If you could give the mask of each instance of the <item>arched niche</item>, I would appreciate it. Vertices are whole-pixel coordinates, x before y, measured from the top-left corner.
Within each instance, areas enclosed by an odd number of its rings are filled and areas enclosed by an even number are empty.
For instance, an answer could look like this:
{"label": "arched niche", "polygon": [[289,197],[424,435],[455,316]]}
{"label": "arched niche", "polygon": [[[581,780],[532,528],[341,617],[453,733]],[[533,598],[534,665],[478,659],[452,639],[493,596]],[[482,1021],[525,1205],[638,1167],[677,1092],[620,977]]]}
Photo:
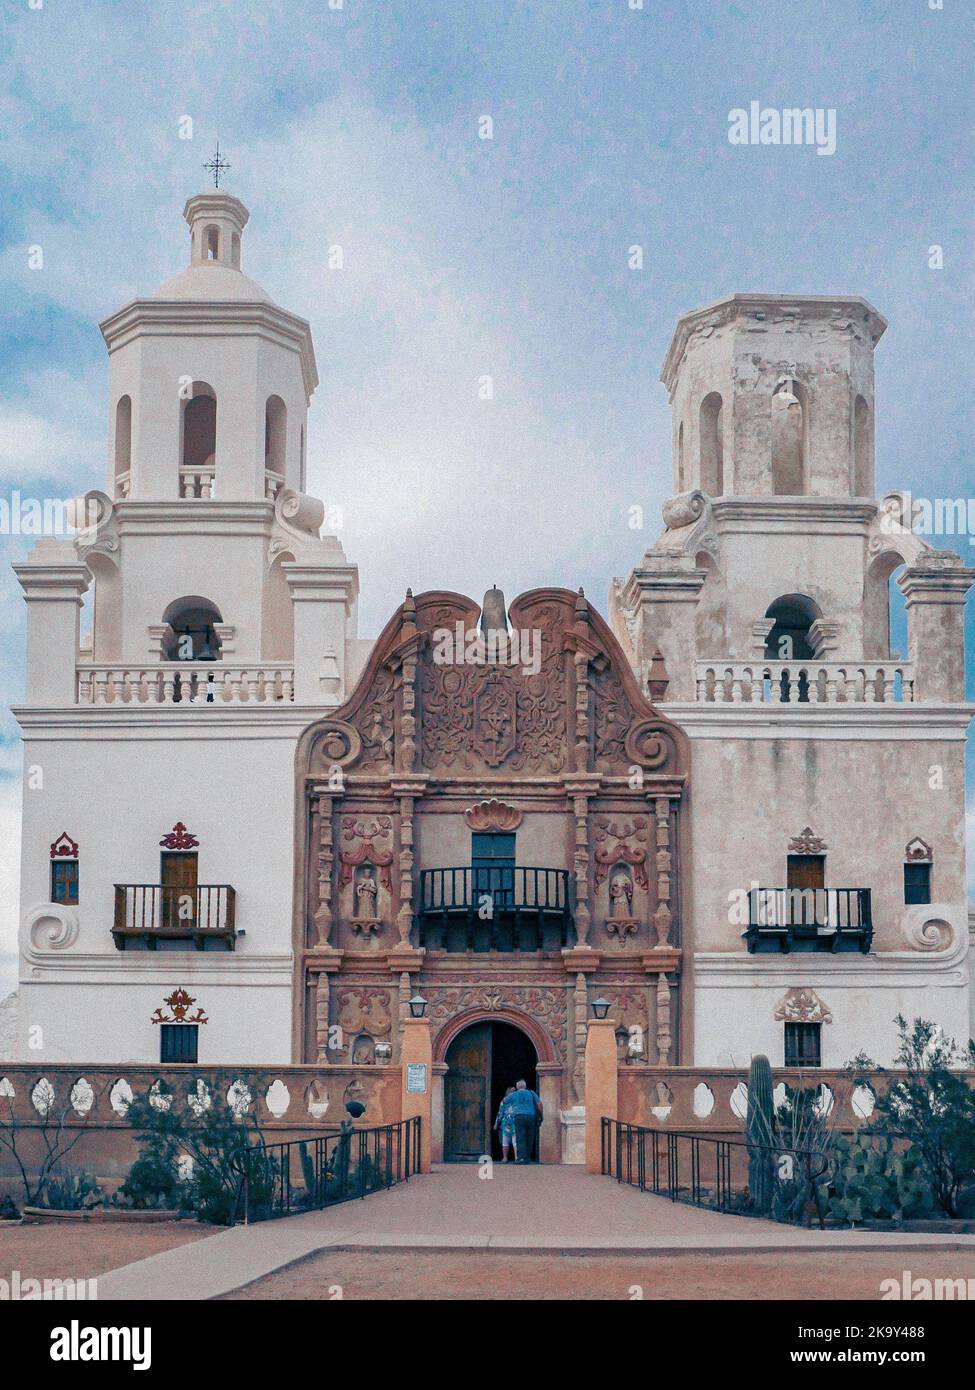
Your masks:
{"label": "arched niche", "polygon": [[286,468],[287,422],[287,408],[280,396],[273,394],[267,398],[265,408],[265,469],[267,477],[267,495],[273,498],[284,480]]}
{"label": "arched niche", "polygon": [[129,477],[131,465],[132,413],[132,402],[129,394],[121,395],[116,405],[114,441],[114,474],[115,494],[116,498],[125,497],[129,491]]}
{"label": "arched niche", "polygon": [[814,659],[815,653],[809,630],[822,615],[819,605],[805,594],[788,594],[779,597],[766,609],[765,618],[772,620],[773,624],[766,639],[765,656],[768,661],[802,661]]}
{"label": "arched niche", "polygon": [[874,452],[872,412],[863,395],[857,395],[854,405],[853,464],[852,493],[858,497],[872,497],[874,489]]}
{"label": "arched niche", "polygon": [[210,496],[215,472],[215,460],[217,417],[216,393],[209,384],[201,381],[194,381],[187,396],[181,400],[180,441],[180,467],[182,476],[181,496]]}
{"label": "arched niche", "polygon": [[162,643],[162,660],[216,661],[221,659],[221,640],[216,629],[223,621],[220,611],[212,601],[200,596],[185,596],[169,603],[162,616],[162,623],[169,629]]}
{"label": "arched niche", "polygon": [[709,496],[721,496],[724,492],[723,425],[723,401],[719,392],[710,392],[703,400],[700,407],[699,426],[700,451],[699,462],[700,489]]}
{"label": "arched niche", "polygon": [[775,495],[799,496],[808,493],[808,413],[807,394],[802,383],[792,378],[782,377],[777,385],[771,401],[771,446],[772,490]]}
{"label": "arched niche", "polygon": [[696,654],[701,659],[725,656],[728,650],[727,625],[727,591],[724,578],[714,557],[708,550],[701,549],[695,557],[695,568],[704,571],[706,576],[695,611],[695,624]]}
{"label": "arched niche", "polygon": [[282,551],[274,559],[265,576],[262,609],[262,625],[261,652],[268,661],[291,661],[294,654],[294,611],[287,579],[283,566],[288,561],[293,561],[294,555],[289,551]]}
{"label": "arched niche", "polygon": [[906,655],[907,639],[907,617],[904,597],[895,579],[907,561],[896,549],[890,548],[875,557],[867,567],[864,578],[863,610],[864,616],[864,657],[867,661],[891,659],[892,651],[898,650]]}

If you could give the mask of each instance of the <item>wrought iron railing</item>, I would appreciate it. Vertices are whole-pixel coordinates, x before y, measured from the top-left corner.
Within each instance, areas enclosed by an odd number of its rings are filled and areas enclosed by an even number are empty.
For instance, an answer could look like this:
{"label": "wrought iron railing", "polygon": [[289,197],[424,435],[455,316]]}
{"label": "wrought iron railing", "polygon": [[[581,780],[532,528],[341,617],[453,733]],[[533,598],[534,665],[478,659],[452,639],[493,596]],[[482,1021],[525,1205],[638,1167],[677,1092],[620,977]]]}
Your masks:
{"label": "wrought iron railing", "polygon": [[561,869],[522,866],[512,867],[466,867],[424,869],[420,875],[420,911],[424,914],[477,913],[489,904],[494,912],[548,913],[568,917],[570,913],[569,872]]}
{"label": "wrought iron railing", "polygon": [[[817,1189],[831,1168],[827,1151],[750,1144],[745,1140],[690,1132],[658,1130],[601,1117],[601,1173],[646,1192],[720,1212],[759,1216],[797,1223],[814,1218],[823,1226],[822,1204],[817,1200]],[[759,1211],[753,1195],[748,1193],[749,1163],[757,1160],[768,1163],[779,1189],[779,1200]]]}
{"label": "wrought iron railing", "polygon": [[569,872],[565,870],[525,866],[457,867],[421,870],[417,914],[419,944],[430,949],[465,950],[476,952],[532,952],[561,949],[570,944],[572,921]]}
{"label": "wrought iron railing", "polygon": [[871,890],[867,888],[756,888],[749,891],[749,926],[743,934],[750,950],[825,950],[836,951],[857,949],[865,953],[869,951],[873,935]]}
{"label": "wrought iron railing", "polygon": [[276,1218],[325,1207],[366,1196],[409,1180],[420,1168],[420,1117],[414,1117],[378,1127],[355,1129],[348,1121],[335,1131],[300,1140],[252,1146],[241,1155],[242,1174],[238,1198],[238,1218],[246,1222]]}
{"label": "wrought iron railing", "polygon": [[126,937],[223,937],[232,939],[235,933],[236,896],[234,887],[225,884],[188,886],[149,884],[116,884],[113,930],[117,945]]}

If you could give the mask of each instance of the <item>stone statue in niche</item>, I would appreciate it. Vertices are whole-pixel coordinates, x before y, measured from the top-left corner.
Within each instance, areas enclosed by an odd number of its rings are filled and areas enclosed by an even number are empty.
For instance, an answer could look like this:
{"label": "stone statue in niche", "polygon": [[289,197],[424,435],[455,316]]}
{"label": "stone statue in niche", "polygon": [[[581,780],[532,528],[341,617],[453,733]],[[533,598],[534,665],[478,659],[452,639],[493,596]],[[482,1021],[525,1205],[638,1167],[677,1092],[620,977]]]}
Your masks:
{"label": "stone statue in niche", "polygon": [[351,1052],[351,1063],[358,1065],[373,1065],[376,1060],[376,1046],[375,1041],[371,1035],[365,1033],[356,1038],[353,1044]]}
{"label": "stone statue in niche", "polygon": [[608,888],[609,900],[609,914],[606,924],[607,933],[611,936],[616,936],[620,943],[624,942],[627,936],[637,931],[638,923],[633,914],[633,902],[634,884],[630,869],[626,866],[617,866],[609,878]]}
{"label": "stone statue in niche", "polygon": [[356,869],[354,883],[354,892],[355,898],[353,926],[357,934],[363,931],[370,933],[377,931],[380,924],[378,908],[378,885],[375,866],[366,862]]}
{"label": "stone statue in niche", "polygon": [[609,892],[611,901],[611,916],[615,919],[632,917],[632,905],[633,885],[625,871],[617,871],[613,876],[610,882]]}

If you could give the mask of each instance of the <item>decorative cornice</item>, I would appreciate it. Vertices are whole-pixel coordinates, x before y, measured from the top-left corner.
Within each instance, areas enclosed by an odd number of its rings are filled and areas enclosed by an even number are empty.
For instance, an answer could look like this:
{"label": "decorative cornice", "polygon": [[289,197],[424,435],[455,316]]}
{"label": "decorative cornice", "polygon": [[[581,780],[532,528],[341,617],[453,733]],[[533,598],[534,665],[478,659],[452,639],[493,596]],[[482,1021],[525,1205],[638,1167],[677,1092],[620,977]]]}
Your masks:
{"label": "decorative cornice", "polygon": [[933,851],[929,844],[919,836],[912,839],[905,848],[905,859],[914,862],[933,862]]}
{"label": "decorative cornice", "polygon": [[754,320],[756,315],[784,318],[829,320],[839,317],[847,317],[862,325],[875,345],[887,327],[887,322],[869,302],[858,296],[826,296],[735,293],[682,315],[679,319],[662,367],[660,378],[669,391],[673,390],[678,369],[691,335],[703,328],[714,328],[746,317]]}
{"label": "decorative cornice", "polygon": [[308,321],[274,304],[258,301],[163,299],[139,299],[131,301],[102,321],[99,325],[110,354],[142,334],[169,336],[203,331],[215,335],[240,335],[257,334],[299,353],[306,395],[309,399],[319,383],[310,326]]}

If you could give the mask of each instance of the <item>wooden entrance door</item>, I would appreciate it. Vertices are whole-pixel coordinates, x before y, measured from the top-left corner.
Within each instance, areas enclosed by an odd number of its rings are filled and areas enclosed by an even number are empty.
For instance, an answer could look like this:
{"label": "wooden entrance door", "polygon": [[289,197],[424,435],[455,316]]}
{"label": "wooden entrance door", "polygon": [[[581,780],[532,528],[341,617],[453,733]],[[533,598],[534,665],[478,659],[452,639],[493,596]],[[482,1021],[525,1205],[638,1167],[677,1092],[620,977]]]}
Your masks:
{"label": "wooden entrance door", "polygon": [[491,1116],[489,1112],[491,1093],[491,1023],[485,1022],[469,1027],[451,1043],[445,1058],[448,1068],[444,1085],[444,1156],[447,1161],[476,1160],[490,1151]]}
{"label": "wooden entrance door", "polygon": [[198,869],[198,857],[196,853],[176,852],[164,852],[161,856],[161,928],[172,930],[181,928],[189,932],[196,928]]}

